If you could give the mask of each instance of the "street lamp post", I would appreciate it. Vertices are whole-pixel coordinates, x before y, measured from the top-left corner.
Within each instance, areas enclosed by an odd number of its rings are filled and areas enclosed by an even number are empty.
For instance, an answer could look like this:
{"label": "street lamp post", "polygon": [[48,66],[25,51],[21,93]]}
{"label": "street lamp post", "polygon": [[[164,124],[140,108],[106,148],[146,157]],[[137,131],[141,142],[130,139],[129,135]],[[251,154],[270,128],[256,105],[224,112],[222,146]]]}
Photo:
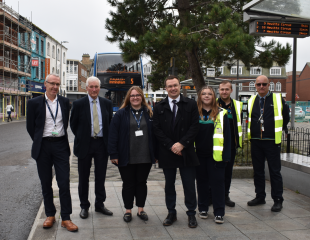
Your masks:
{"label": "street lamp post", "polygon": [[62,70],[62,43],[70,43],[67,41],[61,41],[61,52],[60,56],[61,54],[60,59],[60,75],[61,85],[63,83],[62,80],[62,75],[63,77]]}

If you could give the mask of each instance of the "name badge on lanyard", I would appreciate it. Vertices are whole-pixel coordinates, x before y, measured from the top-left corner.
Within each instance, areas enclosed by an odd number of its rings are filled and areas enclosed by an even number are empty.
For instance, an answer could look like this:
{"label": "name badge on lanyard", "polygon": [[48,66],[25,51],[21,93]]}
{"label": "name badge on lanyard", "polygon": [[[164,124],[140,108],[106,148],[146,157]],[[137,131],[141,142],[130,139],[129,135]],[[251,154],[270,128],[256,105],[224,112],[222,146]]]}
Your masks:
{"label": "name badge on lanyard", "polygon": [[133,110],[131,109],[132,114],[137,123],[138,130],[135,131],[135,135],[136,137],[141,136],[143,136],[143,130],[140,130],[140,125],[143,113],[143,112],[142,110],[138,121],[138,119],[137,119],[135,115]]}
{"label": "name badge on lanyard", "polygon": [[57,130],[56,129],[57,125],[56,124],[56,120],[58,112],[58,100],[56,100],[57,104],[55,116],[54,118],[53,112],[52,112],[48,103],[46,99],[46,104],[53,120],[54,122],[54,128],[52,132],[51,132],[53,136],[57,136],[59,134]]}

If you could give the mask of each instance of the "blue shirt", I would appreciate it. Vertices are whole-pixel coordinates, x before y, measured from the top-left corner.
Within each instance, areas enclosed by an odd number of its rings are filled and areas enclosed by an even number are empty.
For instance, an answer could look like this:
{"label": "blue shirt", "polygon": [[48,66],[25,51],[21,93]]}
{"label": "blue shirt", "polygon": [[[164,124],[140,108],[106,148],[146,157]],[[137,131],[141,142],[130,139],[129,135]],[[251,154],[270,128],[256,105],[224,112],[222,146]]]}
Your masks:
{"label": "blue shirt", "polygon": [[[99,126],[100,130],[98,134],[96,135],[99,137],[103,137],[102,128],[102,115],[101,111],[99,98],[97,97],[95,100],[96,102],[97,112],[99,120]],[[94,105],[93,101],[94,99],[92,98],[88,95],[90,105],[91,119],[91,134],[92,138],[94,135],[93,118],[93,103]]]}

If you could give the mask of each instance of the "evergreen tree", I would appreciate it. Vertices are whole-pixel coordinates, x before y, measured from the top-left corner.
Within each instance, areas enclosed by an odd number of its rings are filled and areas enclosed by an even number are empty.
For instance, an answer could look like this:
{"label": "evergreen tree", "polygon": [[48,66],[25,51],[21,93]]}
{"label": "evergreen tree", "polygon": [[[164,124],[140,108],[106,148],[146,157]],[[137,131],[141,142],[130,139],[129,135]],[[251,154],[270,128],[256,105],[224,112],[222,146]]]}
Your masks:
{"label": "evergreen tree", "polygon": [[260,37],[254,37],[248,34],[248,24],[242,22],[242,6],[251,0],[177,0],[173,2],[166,0],[108,0],[112,7],[116,7],[116,12],[110,12],[110,18],[106,20],[106,27],[112,36],[107,36],[107,40],[111,42],[119,42],[119,47],[124,53],[124,61],[138,60],[140,54],[145,54],[151,57],[153,66],[152,70],[153,76],[150,80],[156,90],[163,86],[163,82],[166,76],[170,58],[175,57],[179,73],[185,77],[192,78],[197,91],[205,84],[201,68],[201,64],[218,67],[227,62],[233,64],[235,60],[241,60],[249,69],[250,65],[270,68],[275,60],[281,67],[289,61],[291,50],[290,45],[283,46],[275,41],[263,43]]}

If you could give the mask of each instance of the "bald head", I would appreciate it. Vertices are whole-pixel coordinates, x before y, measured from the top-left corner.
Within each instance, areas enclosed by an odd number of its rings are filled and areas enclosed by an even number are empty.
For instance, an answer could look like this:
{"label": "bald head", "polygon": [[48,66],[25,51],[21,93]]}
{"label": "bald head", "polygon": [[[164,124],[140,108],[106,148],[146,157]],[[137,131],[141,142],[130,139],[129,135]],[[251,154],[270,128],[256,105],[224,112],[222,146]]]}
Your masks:
{"label": "bald head", "polygon": [[260,97],[263,97],[267,95],[269,91],[269,87],[270,85],[269,80],[265,75],[261,75],[257,77],[256,80],[255,86],[258,93]]}

